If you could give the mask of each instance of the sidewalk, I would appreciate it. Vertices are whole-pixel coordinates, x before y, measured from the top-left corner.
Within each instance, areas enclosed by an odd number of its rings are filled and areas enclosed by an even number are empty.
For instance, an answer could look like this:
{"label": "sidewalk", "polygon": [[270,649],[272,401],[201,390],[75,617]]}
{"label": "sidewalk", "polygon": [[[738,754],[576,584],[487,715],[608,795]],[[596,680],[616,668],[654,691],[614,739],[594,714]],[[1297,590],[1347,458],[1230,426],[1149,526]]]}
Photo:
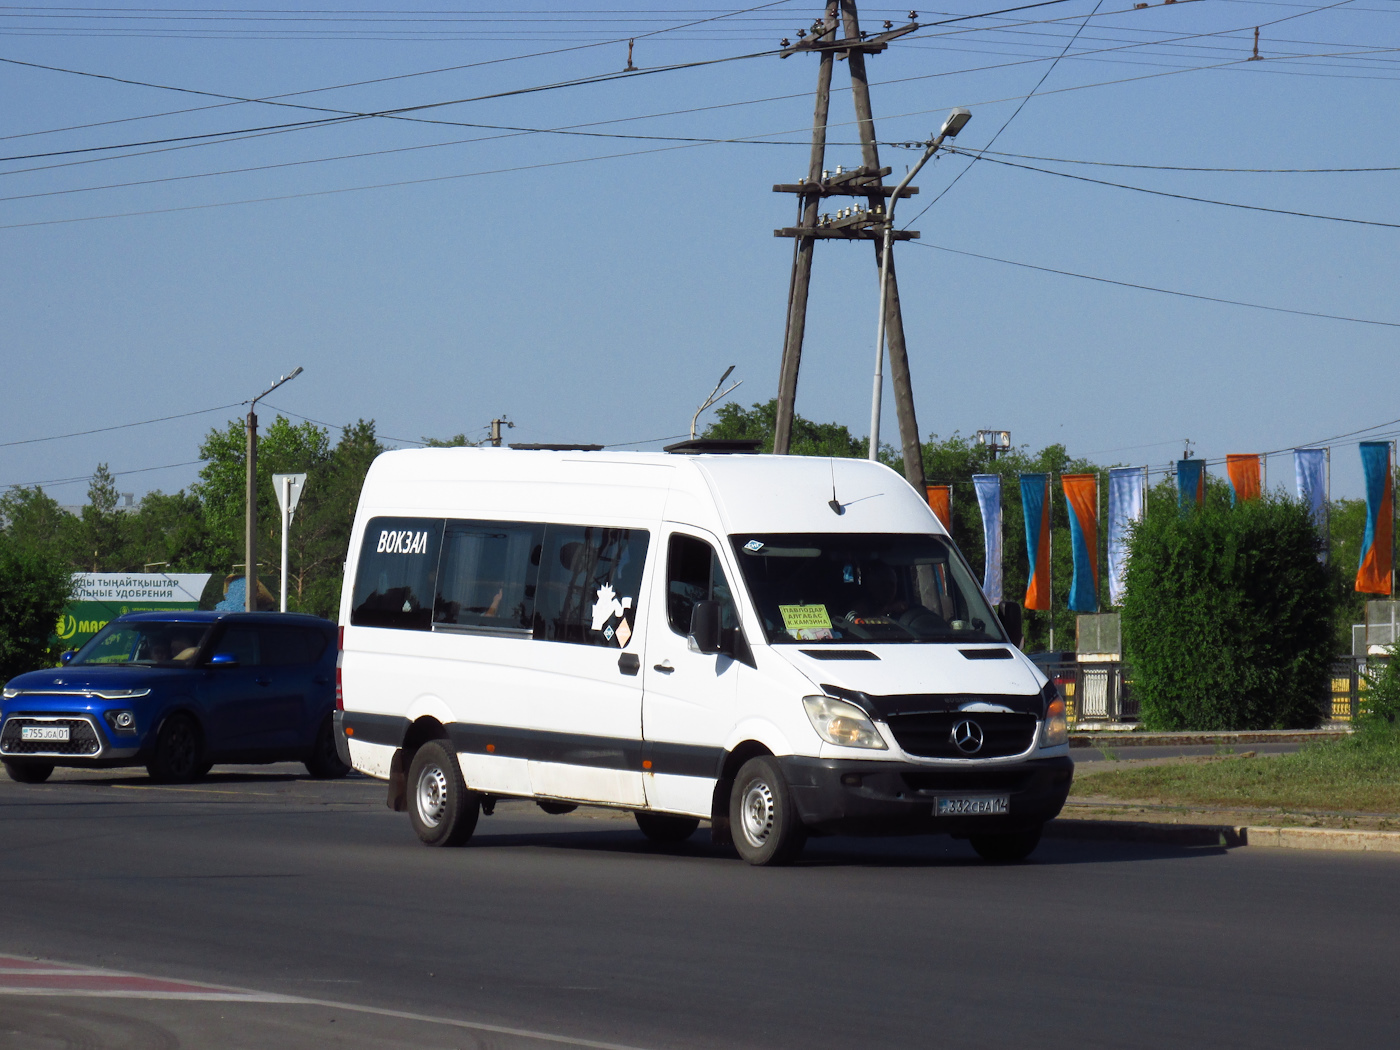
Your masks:
{"label": "sidewalk", "polygon": [[1349,725],[1334,725],[1312,730],[1268,730],[1225,732],[1151,732],[1138,730],[1135,723],[1100,723],[1091,728],[1082,724],[1071,731],[1069,743],[1072,749],[1108,746],[1114,749],[1135,746],[1151,747],[1258,744],[1273,743],[1305,743],[1344,737],[1352,732]]}

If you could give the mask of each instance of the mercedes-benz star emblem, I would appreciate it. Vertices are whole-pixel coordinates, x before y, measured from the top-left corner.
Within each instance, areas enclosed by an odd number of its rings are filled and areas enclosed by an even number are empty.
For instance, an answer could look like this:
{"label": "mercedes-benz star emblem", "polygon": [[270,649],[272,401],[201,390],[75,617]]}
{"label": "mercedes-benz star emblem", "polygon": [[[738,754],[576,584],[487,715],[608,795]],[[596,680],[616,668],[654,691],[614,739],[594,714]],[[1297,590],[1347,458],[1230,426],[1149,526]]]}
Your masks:
{"label": "mercedes-benz star emblem", "polygon": [[984,734],[979,724],[971,720],[963,720],[956,723],[951,732],[951,740],[959,750],[966,754],[976,753],[983,746]]}

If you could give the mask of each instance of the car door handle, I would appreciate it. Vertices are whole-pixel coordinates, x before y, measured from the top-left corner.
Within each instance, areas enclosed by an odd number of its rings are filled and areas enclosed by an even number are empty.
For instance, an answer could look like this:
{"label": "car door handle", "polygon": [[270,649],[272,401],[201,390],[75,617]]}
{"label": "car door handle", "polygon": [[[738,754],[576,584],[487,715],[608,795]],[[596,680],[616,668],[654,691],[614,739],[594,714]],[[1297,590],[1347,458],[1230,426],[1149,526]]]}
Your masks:
{"label": "car door handle", "polygon": [[331,683],[331,679],[329,677],[322,675],[318,675],[313,678],[313,683],[320,685],[327,685]]}
{"label": "car door handle", "polygon": [[270,686],[270,679],[266,678],[257,678],[253,680],[255,684],[261,686]]}
{"label": "car door handle", "polygon": [[638,654],[623,652],[619,658],[618,663],[619,670],[625,675],[634,676],[639,673],[641,664]]}
{"label": "car door handle", "polygon": [[668,660],[663,660],[662,662],[654,665],[654,670],[664,674],[670,674],[674,672],[675,668]]}

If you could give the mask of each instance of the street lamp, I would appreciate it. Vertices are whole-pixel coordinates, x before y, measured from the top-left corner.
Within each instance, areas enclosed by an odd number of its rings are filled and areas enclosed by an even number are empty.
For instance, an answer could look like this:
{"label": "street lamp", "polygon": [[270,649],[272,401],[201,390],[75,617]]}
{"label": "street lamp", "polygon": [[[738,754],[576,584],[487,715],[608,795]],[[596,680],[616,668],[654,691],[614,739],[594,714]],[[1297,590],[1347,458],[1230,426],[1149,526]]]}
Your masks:
{"label": "street lamp", "polygon": [[883,238],[880,272],[879,311],[877,326],[877,343],[872,397],[871,422],[868,456],[869,461],[876,461],[879,443],[888,279],[889,272],[895,207],[900,195],[925,164],[941,146],[945,139],[955,138],[971,118],[970,110],[960,107],[950,112],[936,137],[929,141],[922,156],[896,187],[884,211]]}
{"label": "street lamp", "polygon": [[997,430],[978,430],[977,435],[977,440],[988,448],[990,459],[994,463],[999,453],[1009,452],[1011,446],[1010,432]]}
{"label": "street lamp", "polygon": [[257,572],[256,541],[256,496],[257,417],[255,411],[257,402],[302,373],[303,368],[299,366],[291,372],[278,378],[265,390],[250,402],[250,410],[246,418],[247,447],[246,452],[245,567],[245,611],[256,611]]}

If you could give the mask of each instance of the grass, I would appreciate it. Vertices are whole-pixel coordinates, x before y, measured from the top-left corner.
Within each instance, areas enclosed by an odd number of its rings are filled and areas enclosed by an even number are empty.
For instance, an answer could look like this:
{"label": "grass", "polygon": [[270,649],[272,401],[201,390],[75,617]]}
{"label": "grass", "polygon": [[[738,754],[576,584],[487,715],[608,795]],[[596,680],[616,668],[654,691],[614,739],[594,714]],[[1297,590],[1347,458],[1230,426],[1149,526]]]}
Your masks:
{"label": "grass", "polygon": [[1400,814],[1400,727],[1384,726],[1368,728],[1342,739],[1311,744],[1294,753],[1272,757],[1229,757],[1136,769],[1099,772],[1077,772],[1071,795],[1178,804],[1338,812]]}

